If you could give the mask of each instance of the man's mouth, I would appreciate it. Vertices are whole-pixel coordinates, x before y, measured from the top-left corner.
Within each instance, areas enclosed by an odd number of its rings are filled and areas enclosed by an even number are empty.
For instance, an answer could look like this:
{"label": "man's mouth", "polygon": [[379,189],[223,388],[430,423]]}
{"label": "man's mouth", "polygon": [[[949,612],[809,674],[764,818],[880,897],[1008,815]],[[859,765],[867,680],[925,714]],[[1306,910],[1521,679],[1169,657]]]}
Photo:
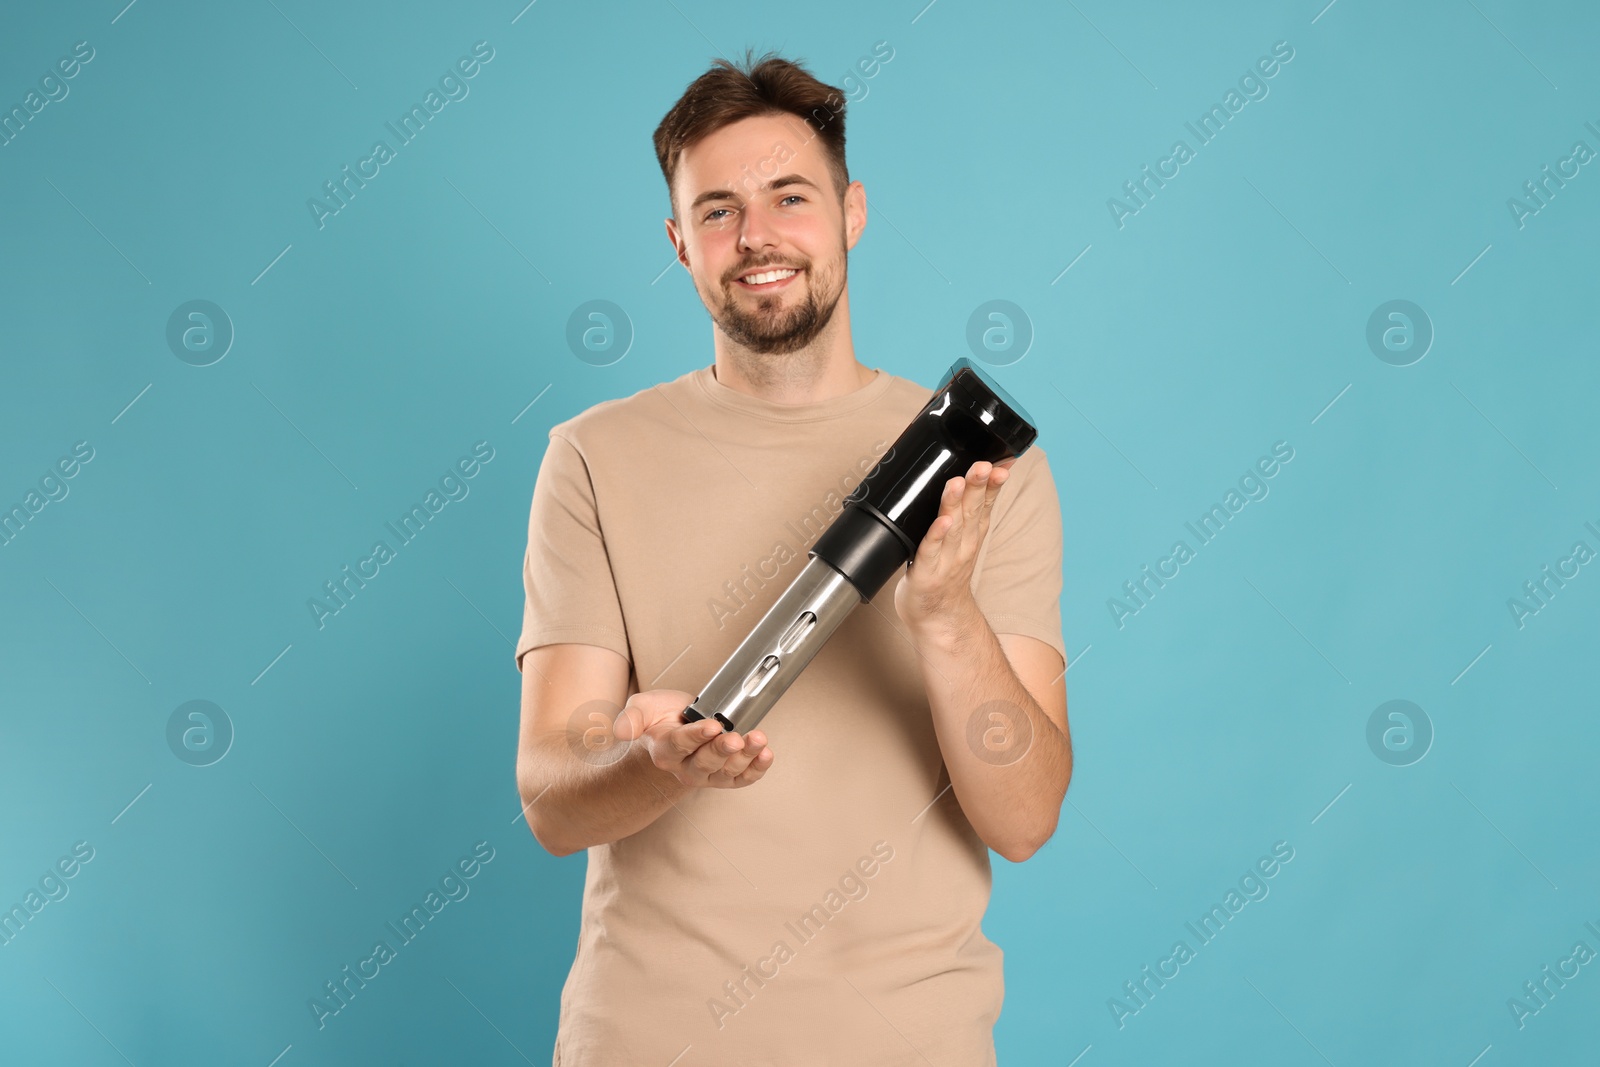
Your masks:
{"label": "man's mouth", "polygon": [[774,268],[745,275],[735,281],[740,287],[748,290],[761,292],[777,290],[788,285],[793,277],[800,272],[795,268]]}

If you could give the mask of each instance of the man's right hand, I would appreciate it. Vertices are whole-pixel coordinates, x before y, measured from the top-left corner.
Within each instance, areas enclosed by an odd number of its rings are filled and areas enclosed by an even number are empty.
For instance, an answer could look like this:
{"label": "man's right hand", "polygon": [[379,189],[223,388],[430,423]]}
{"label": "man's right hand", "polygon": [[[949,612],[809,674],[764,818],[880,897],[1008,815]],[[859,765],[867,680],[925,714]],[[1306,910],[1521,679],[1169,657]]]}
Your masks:
{"label": "man's right hand", "polygon": [[761,778],[775,758],[759,728],[743,735],[725,730],[714,718],[684,724],[681,713],[696,699],[693,693],[670,690],[653,690],[632,695],[613,725],[614,735],[625,742],[641,738],[655,767],[672,774],[682,784],[691,787],[736,788],[750,785]]}

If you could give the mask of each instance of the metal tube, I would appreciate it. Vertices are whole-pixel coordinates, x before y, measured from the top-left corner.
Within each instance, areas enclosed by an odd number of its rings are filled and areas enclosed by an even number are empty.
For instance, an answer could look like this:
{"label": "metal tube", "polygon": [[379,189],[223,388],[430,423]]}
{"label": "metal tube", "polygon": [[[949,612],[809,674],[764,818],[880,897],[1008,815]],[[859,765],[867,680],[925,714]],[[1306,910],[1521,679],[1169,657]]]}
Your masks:
{"label": "metal tube", "polygon": [[862,598],[855,586],[825,561],[814,556],[702,690],[684,714],[685,722],[714,717],[726,730],[744,733],[755,727]]}

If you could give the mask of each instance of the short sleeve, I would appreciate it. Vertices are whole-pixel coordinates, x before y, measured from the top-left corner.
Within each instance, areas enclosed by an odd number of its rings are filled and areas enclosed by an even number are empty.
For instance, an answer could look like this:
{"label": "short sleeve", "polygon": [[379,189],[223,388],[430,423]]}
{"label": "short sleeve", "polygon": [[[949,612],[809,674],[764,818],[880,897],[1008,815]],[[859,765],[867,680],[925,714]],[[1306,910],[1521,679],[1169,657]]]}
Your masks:
{"label": "short sleeve", "polygon": [[527,545],[523,565],[525,600],[522,630],[514,652],[519,672],[523,655],[532,648],[552,643],[585,643],[609,648],[632,660],[613,572],[600,523],[593,483],[584,456],[567,437],[552,431],[541,463],[532,498]]}
{"label": "short sleeve", "polygon": [[996,515],[984,540],[973,593],[993,632],[1021,634],[1043,641],[1067,659],[1060,614],[1063,539],[1060,506],[1053,477],[1044,450],[1035,446],[1036,457],[1025,468],[1020,457],[996,501]]}

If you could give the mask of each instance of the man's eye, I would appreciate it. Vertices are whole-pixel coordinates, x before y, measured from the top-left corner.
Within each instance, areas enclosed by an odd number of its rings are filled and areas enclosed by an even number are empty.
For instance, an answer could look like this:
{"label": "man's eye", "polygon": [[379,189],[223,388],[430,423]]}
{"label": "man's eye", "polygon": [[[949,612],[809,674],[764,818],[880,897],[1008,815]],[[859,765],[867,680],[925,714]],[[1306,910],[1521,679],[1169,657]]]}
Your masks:
{"label": "man's eye", "polygon": [[714,209],[705,215],[705,221],[721,221],[715,218],[715,216],[722,212],[726,212],[729,209]]}
{"label": "man's eye", "polygon": [[799,194],[790,194],[782,199],[785,201],[791,199],[798,200],[804,200],[803,196]]}

